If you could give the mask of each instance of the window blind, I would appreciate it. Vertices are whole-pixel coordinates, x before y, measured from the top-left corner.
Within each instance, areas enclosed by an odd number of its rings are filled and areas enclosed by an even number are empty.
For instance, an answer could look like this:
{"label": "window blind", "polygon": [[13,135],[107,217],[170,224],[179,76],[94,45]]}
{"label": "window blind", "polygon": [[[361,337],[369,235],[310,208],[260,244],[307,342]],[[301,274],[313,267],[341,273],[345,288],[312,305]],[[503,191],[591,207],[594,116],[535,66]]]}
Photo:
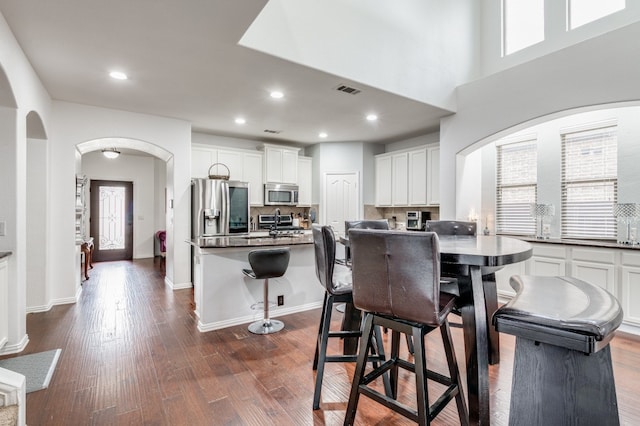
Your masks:
{"label": "window blind", "polygon": [[577,132],[562,134],[562,236],[566,238],[603,239],[616,239],[617,227],[612,208],[617,201],[617,125]]}
{"label": "window blind", "polygon": [[530,205],[536,202],[537,194],[537,145],[535,140],[528,140],[519,142],[497,146],[497,163],[496,221],[496,233],[524,235],[531,235],[535,234],[536,221],[530,213]]}

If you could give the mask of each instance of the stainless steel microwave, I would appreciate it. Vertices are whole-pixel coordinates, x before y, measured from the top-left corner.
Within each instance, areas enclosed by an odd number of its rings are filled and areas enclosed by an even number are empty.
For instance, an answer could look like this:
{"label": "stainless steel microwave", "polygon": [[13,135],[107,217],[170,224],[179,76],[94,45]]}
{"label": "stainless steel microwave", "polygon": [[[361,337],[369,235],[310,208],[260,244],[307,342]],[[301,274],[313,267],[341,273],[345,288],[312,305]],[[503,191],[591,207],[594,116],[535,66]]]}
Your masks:
{"label": "stainless steel microwave", "polygon": [[268,183],[270,184],[265,184],[264,205],[272,205],[276,206],[280,205],[289,206],[296,206],[298,203],[298,193],[299,189],[297,185],[289,184],[280,184]]}

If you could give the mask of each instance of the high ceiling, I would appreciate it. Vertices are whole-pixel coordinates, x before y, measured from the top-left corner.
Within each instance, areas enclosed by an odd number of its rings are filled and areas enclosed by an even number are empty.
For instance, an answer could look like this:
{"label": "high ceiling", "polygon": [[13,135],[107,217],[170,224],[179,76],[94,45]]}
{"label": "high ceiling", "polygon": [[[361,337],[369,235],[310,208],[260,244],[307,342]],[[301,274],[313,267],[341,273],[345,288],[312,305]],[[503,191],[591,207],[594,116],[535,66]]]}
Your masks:
{"label": "high ceiling", "polygon": [[[45,1],[39,0],[0,0],[0,9],[26,55],[53,99],[181,119],[192,123],[193,131],[258,140],[311,144],[326,141],[388,142],[436,131],[440,118],[452,112],[334,75],[293,63],[241,46],[237,43],[265,5],[267,0],[116,0],[106,1],[84,0]],[[108,72],[115,69],[127,72],[129,80],[119,81],[108,78]],[[354,96],[335,90],[341,84],[362,90]],[[279,100],[270,99],[269,92],[275,89],[283,91],[286,97]],[[363,117],[373,111],[380,117],[376,123],[367,122]],[[233,122],[238,115],[248,120],[243,126]],[[318,137],[321,130],[329,134],[325,140]],[[265,133],[266,129],[280,133]]]}

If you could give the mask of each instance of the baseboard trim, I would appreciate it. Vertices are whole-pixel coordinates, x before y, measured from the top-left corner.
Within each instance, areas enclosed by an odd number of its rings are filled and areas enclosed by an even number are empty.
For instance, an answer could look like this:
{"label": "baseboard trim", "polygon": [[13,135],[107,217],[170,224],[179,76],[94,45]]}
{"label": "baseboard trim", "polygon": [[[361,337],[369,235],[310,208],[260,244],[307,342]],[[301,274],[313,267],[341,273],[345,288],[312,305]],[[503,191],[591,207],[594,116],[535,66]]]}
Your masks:
{"label": "baseboard trim", "polygon": [[25,334],[17,343],[11,344],[6,344],[0,351],[0,356],[18,353],[23,351],[26,347],[29,342],[28,334]]}
{"label": "baseboard trim", "polygon": [[176,290],[189,289],[193,287],[192,283],[191,282],[187,282],[185,283],[181,283],[172,285],[171,288],[172,290]]}
{"label": "baseboard trim", "polygon": [[50,304],[44,305],[27,307],[26,310],[27,313],[33,313],[48,312],[54,306],[52,302],[48,303]]}
{"label": "baseboard trim", "polygon": [[[198,330],[201,332],[207,332],[252,322],[256,320],[255,314],[222,321],[204,324],[199,319],[198,324]],[[321,308],[323,305],[323,301],[319,301],[293,307],[274,310],[270,310],[270,317],[274,318],[295,313],[302,312],[314,309]]]}

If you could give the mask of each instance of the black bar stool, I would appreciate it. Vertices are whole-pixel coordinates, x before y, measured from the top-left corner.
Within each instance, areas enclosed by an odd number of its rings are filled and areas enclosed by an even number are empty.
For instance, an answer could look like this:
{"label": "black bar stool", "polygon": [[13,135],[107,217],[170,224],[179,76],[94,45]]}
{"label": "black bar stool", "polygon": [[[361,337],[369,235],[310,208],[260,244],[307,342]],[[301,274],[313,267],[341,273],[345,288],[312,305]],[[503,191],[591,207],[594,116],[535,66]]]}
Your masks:
{"label": "black bar stool", "polygon": [[[345,322],[350,318],[352,309],[346,313],[342,331],[334,331],[330,330],[331,319],[334,303],[342,303],[349,304],[351,308],[353,301],[350,269],[342,265],[335,263],[336,240],[332,228],[328,226],[314,225],[312,229],[314,241],[316,272],[318,279],[325,289],[325,296],[319,328],[313,365],[313,369],[317,370],[313,402],[313,410],[320,409],[320,403],[325,364],[329,362],[356,362],[357,356],[355,349],[357,345],[357,340],[361,335],[360,328],[346,327]],[[372,344],[373,352],[367,359],[377,368],[379,362],[385,360],[381,334],[378,327],[374,331],[376,342]],[[327,355],[328,338],[337,338],[344,339],[344,347],[343,354]],[[386,393],[390,395],[391,391],[388,375],[383,378]],[[354,346],[354,352],[350,351],[349,346]],[[354,340],[353,344],[349,345],[349,340]]]}
{"label": "black bar stool", "polygon": [[[430,232],[407,232],[364,230],[352,229],[349,235],[352,256],[353,298],[355,306],[366,313],[364,322],[360,349],[344,423],[348,425],[354,424],[359,397],[362,394],[421,425],[428,425],[452,399],[456,400],[459,419],[462,425],[468,425],[468,413],[464,397],[447,318],[456,300],[454,295],[440,292],[440,252],[437,234]],[[391,354],[389,360],[365,375],[366,354],[369,348],[372,331],[375,326],[383,326],[392,330]],[[427,369],[424,338],[427,333],[439,329],[442,335],[449,372],[449,377]],[[417,408],[413,409],[397,400],[399,367],[415,373]],[[399,333],[413,336],[415,351],[413,363],[399,357]],[[384,395],[368,385],[386,371],[390,371],[392,397]],[[431,406],[428,397],[427,378],[446,386],[444,391]]]}
{"label": "black bar stool", "polygon": [[243,269],[244,275],[254,279],[263,279],[264,306],[263,313],[264,311],[263,319],[250,324],[247,329],[254,334],[269,334],[277,332],[285,328],[282,321],[269,319],[269,311],[268,288],[269,278],[276,278],[284,275],[288,267],[290,256],[290,252],[288,247],[284,248],[280,248],[253,250],[248,255],[248,259],[252,269]]}
{"label": "black bar stool", "polygon": [[512,276],[509,284],[518,292],[515,297],[496,312],[493,318],[493,323],[498,331],[516,336],[509,420],[509,425],[620,425],[609,343],[623,318],[623,312],[617,299],[600,287],[572,277]]}

